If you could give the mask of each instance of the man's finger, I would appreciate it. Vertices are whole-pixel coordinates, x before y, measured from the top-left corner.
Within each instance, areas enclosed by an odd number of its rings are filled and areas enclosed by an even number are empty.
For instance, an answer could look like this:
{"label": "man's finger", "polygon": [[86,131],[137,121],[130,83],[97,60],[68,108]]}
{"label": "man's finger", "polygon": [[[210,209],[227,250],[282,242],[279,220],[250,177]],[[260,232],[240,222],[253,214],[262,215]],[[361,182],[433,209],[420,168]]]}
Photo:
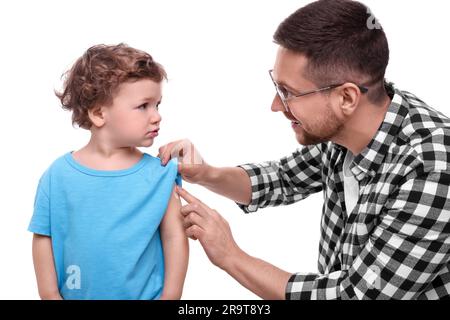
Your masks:
{"label": "man's finger", "polygon": [[158,149],[158,153],[157,157],[160,158],[161,158],[162,154],[163,154],[166,147],[165,145],[163,146],[162,146]]}
{"label": "man's finger", "polygon": [[[186,201],[187,201],[189,205],[193,206],[196,209],[192,209],[189,211],[194,211],[199,215],[206,219],[210,214],[211,209],[205,204],[203,202],[192,195],[184,189],[178,186],[176,186],[176,191],[178,195]],[[187,210],[189,209],[185,209],[183,210]]]}
{"label": "man's finger", "polygon": [[183,216],[187,216],[188,215],[192,212],[196,212],[198,211],[200,206],[196,203],[190,203],[192,204],[188,204],[181,207],[180,211]]}
{"label": "man's finger", "polygon": [[171,157],[173,147],[179,144],[179,141],[174,141],[159,148],[159,156],[161,160],[161,163],[164,167],[170,159]]}
{"label": "man's finger", "polygon": [[201,203],[197,202],[194,202],[181,207],[180,213],[185,217],[189,215],[190,214],[194,213],[204,219],[208,218],[209,214],[208,212],[209,208],[205,205]]}
{"label": "man's finger", "polygon": [[171,151],[173,143],[166,144],[163,148],[161,155],[162,155],[161,159],[162,165],[164,165],[165,166],[170,159],[171,153]]}
{"label": "man's finger", "polygon": [[158,152],[159,152],[157,156],[161,161],[161,163],[164,167],[165,163],[164,160],[166,152],[168,145],[163,145],[165,146],[160,147]]}
{"label": "man's finger", "polygon": [[196,212],[192,212],[190,213],[184,217],[184,220],[185,226],[197,225],[203,229],[205,229],[206,222],[204,218]]}
{"label": "man's finger", "polygon": [[180,186],[176,186],[176,191],[181,198],[182,198],[190,204],[193,203],[198,202],[199,204],[203,203],[201,201],[192,195]]}
{"label": "man's finger", "polygon": [[192,226],[187,229],[186,230],[186,236],[194,240],[200,239],[203,237],[204,231],[203,229],[196,225],[192,225]]}

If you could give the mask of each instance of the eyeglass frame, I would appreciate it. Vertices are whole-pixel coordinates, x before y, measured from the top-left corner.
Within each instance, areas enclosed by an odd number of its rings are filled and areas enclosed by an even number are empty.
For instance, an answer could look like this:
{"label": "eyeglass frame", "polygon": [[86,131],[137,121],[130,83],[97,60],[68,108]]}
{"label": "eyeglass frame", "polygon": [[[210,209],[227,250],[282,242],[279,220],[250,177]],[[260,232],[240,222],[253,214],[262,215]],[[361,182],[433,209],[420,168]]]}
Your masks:
{"label": "eyeglass frame", "polygon": [[[285,97],[283,92],[278,89],[281,85],[277,83],[274,79],[272,75],[273,69],[270,69],[269,72],[270,77],[275,86],[276,91],[286,111],[286,112],[290,112],[289,109],[290,109],[288,104],[287,101],[296,98],[324,91],[333,89],[340,86],[348,82],[345,82],[337,84],[333,84],[313,90],[312,90],[297,94],[294,94],[283,87],[292,96],[286,97]],[[368,92],[369,88],[359,85],[354,84],[358,87],[362,94],[364,94]]]}

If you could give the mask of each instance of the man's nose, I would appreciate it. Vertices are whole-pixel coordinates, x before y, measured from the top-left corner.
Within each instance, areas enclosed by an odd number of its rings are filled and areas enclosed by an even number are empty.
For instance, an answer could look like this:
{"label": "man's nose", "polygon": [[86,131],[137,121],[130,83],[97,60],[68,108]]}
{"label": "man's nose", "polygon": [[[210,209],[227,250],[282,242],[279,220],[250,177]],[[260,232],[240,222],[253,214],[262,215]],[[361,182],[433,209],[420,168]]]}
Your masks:
{"label": "man's nose", "polygon": [[281,112],[285,111],[285,109],[280,97],[278,96],[280,95],[276,94],[275,95],[272,102],[271,106],[271,110],[274,112]]}

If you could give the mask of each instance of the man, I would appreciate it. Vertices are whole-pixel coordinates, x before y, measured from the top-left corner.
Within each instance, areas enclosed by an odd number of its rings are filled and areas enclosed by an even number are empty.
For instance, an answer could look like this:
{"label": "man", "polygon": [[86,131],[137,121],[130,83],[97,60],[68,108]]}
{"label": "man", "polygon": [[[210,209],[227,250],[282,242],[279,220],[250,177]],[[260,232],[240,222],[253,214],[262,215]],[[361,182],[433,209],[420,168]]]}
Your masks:
{"label": "man", "polygon": [[386,38],[378,22],[369,24],[370,12],[362,3],[346,0],[320,0],[298,10],[281,23],[273,37],[279,48],[271,76],[277,92],[271,106],[274,112],[282,112],[290,121],[298,142],[305,147],[280,160],[229,168],[213,167],[198,159],[198,152],[185,141],[175,141],[161,148],[160,155],[163,165],[182,148],[183,158],[178,169],[186,181],[199,184],[238,203],[245,212],[252,212],[264,207],[291,204],[319,191],[324,192],[319,259],[319,273],[291,274],[242,251],[234,241],[228,224],[217,211],[213,210],[183,189],[178,190],[179,195],[189,203],[182,208],[187,236],[199,240],[212,263],[226,271],[240,283],[260,297],[268,299],[429,299],[450,298],[450,203],[449,196],[450,174],[450,120],[410,93],[399,90],[383,79],[390,55]]}

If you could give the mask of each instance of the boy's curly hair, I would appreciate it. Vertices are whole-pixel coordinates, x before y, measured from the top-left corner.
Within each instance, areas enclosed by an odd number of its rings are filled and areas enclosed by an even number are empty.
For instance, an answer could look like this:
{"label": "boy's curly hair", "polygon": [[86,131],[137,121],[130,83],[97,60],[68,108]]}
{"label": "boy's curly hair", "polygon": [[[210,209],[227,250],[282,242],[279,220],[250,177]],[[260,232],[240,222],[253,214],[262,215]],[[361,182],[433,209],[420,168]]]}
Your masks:
{"label": "boy's curly hair", "polygon": [[136,81],[142,79],[150,79],[159,83],[168,76],[162,66],[154,61],[151,55],[143,51],[135,49],[125,44],[121,43],[117,45],[97,45],[88,49],[63,76],[65,78],[62,92],[55,92],[56,96],[60,99],[63,109],[72,111],[72,124],[88,130],[92,125],[88,115],[88,111],[99,105],[108,105],[112,103],[114,93],[120,84],[130,81]]}

